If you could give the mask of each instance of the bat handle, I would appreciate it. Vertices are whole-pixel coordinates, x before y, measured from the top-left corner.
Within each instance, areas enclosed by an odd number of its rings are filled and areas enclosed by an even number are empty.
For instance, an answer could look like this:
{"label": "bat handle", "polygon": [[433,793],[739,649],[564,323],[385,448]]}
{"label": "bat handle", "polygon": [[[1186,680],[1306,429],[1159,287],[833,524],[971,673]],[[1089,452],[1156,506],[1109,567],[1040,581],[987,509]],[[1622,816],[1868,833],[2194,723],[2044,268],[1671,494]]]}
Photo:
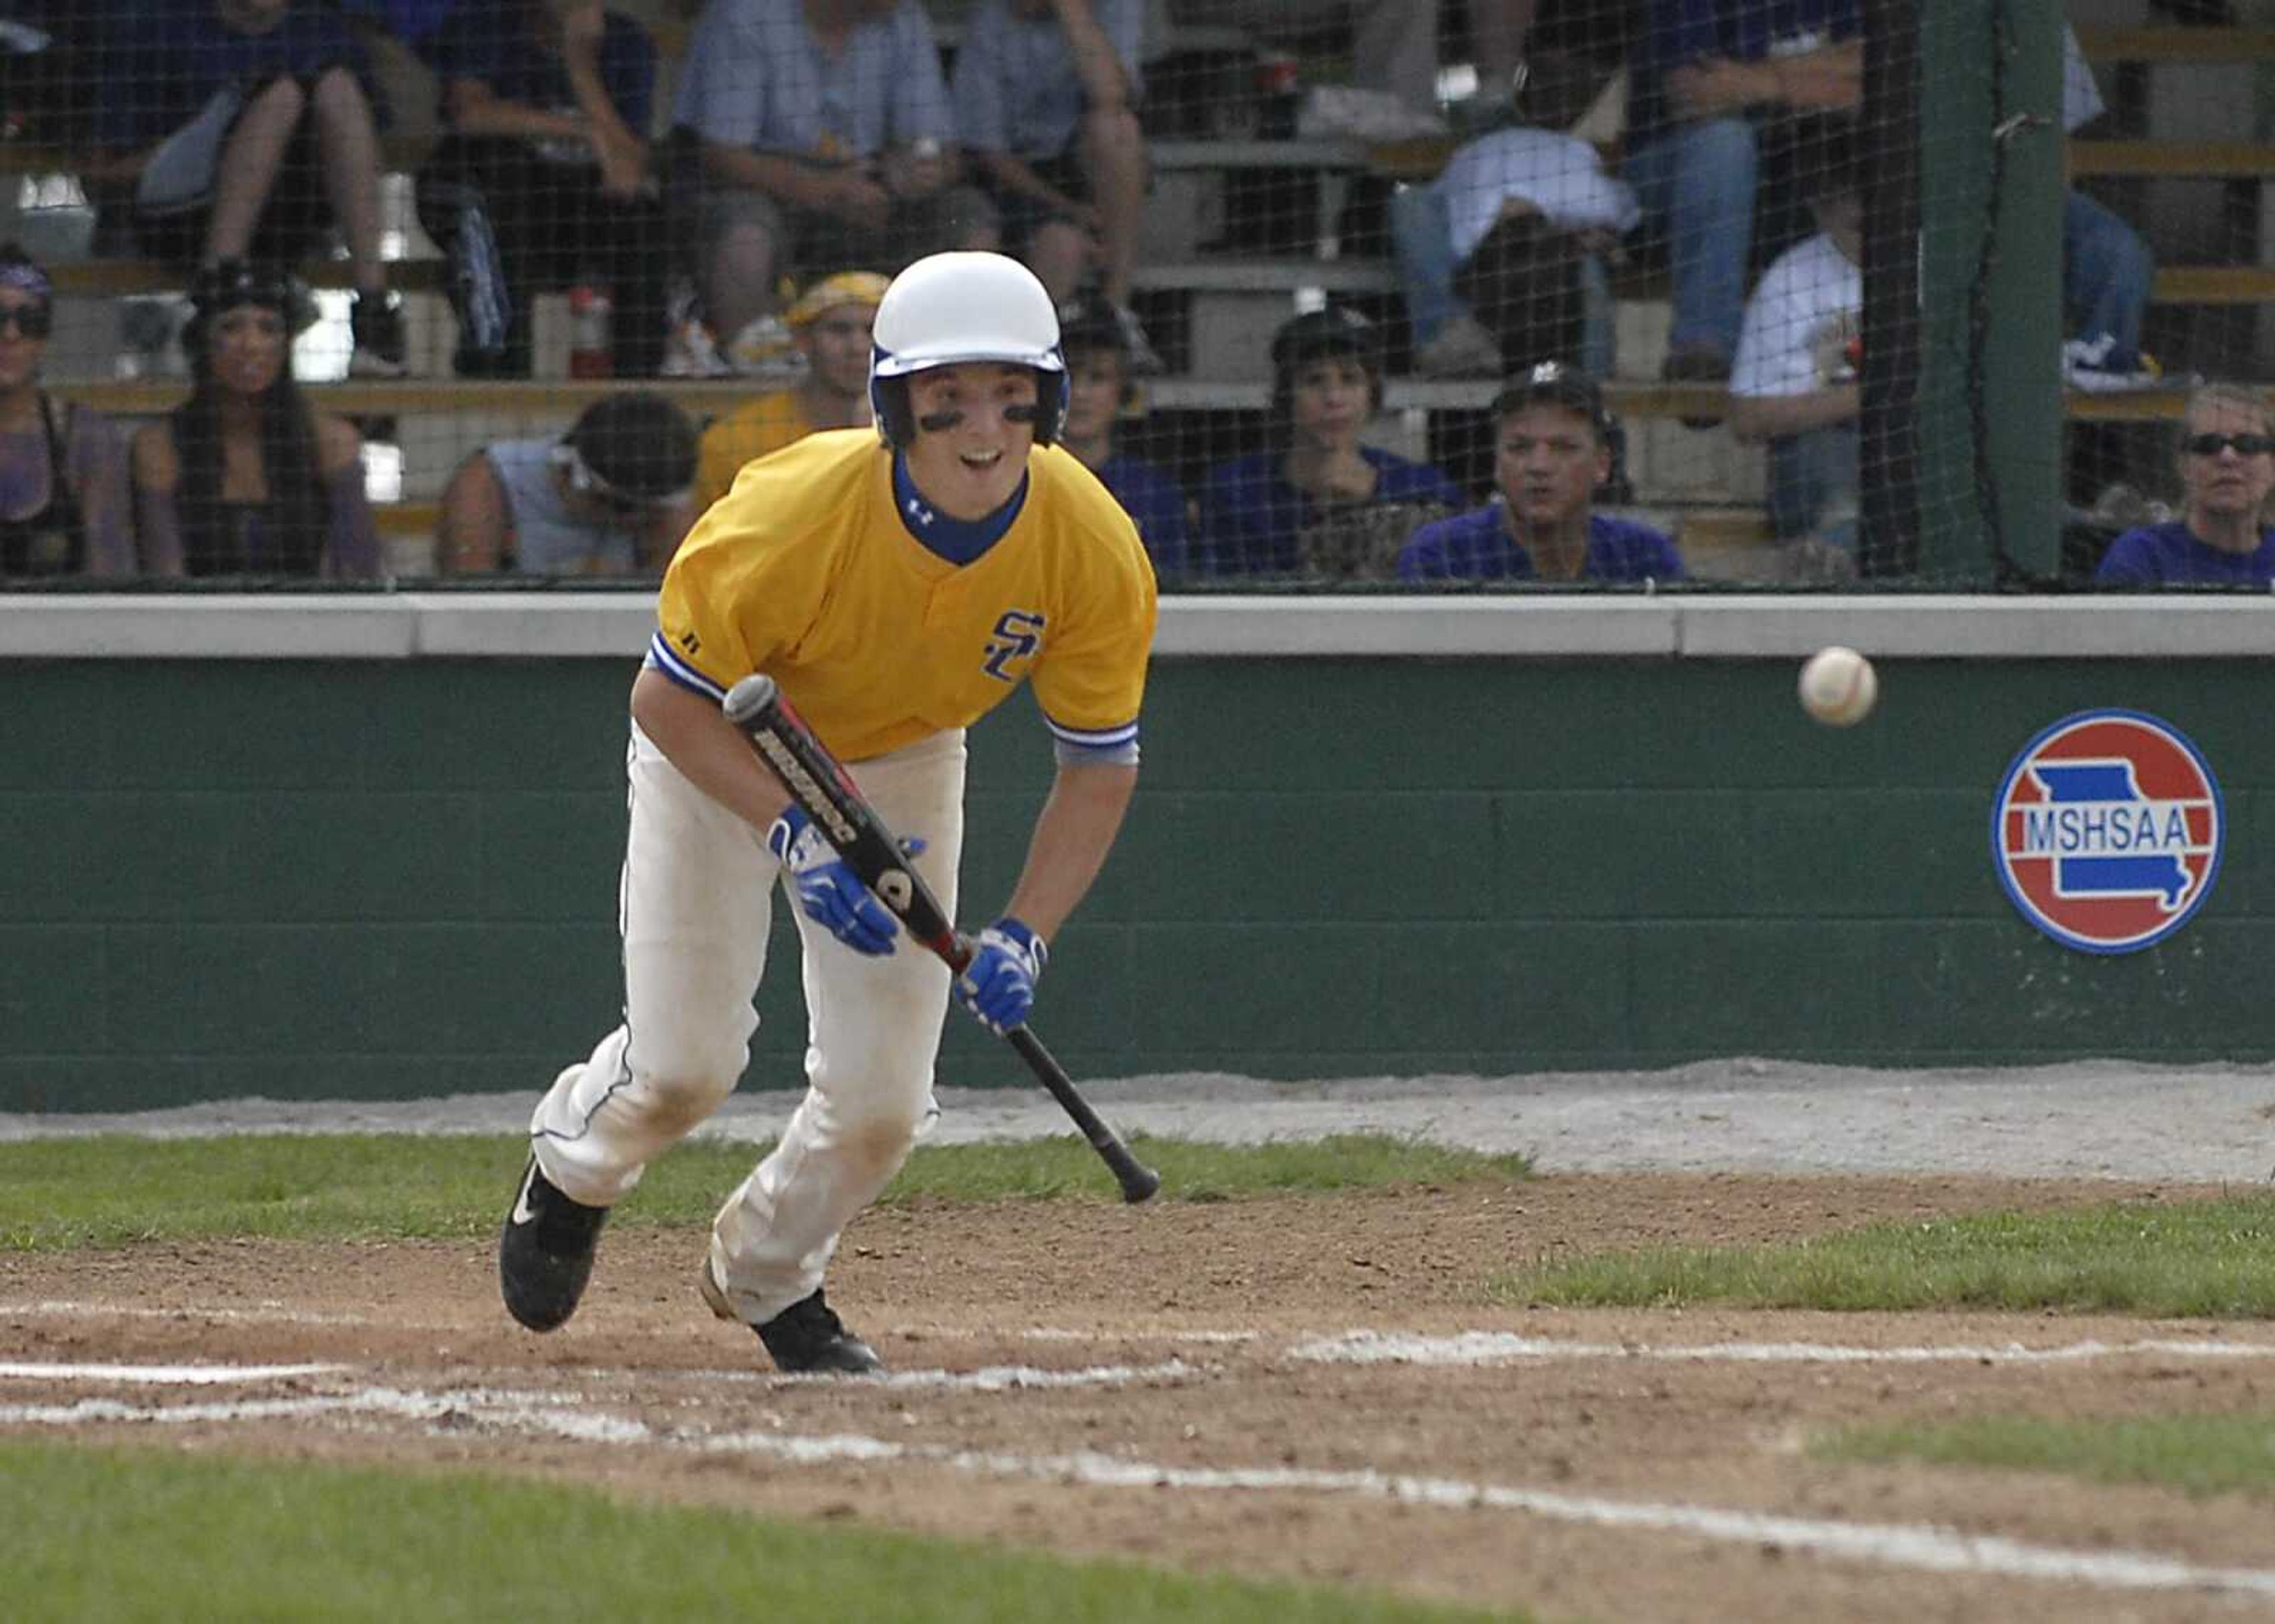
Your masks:
{"label": "bat handle", "polygon": [[1158,1173],[1138,1162],[1123,1141],[1102,1121],[1038,1038],[1024,1024],[1007,1030],[1005,1038],[1057,1100],[1114,1175],[1126,1203],[1134,1205],[1146,1201],[1159,1190],[1160,1182]]}

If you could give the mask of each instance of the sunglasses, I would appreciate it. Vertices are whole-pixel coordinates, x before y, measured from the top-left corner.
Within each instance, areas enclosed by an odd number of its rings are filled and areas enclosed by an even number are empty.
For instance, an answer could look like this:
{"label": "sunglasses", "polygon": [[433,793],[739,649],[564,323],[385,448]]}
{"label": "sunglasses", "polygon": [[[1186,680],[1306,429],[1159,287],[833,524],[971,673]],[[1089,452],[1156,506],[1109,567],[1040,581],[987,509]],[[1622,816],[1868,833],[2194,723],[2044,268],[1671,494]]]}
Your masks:
{"label": "sunglasses", "polygon": [[0,333],[12,327],[26,338],[42,339],[49,336],[52,329],[52,310],[43,303],[19,306],[0,306]]}
{"label": "sunglasses", "polygon": [[2250,457],[2275,452],[2275,436],[2259,434],[2226,434],[2209,433],[2190,435],[2182,442],[2183,449],[2190,455],[2204,457],[2215,457],[2226,449],[2233,448],[2240,457]]}

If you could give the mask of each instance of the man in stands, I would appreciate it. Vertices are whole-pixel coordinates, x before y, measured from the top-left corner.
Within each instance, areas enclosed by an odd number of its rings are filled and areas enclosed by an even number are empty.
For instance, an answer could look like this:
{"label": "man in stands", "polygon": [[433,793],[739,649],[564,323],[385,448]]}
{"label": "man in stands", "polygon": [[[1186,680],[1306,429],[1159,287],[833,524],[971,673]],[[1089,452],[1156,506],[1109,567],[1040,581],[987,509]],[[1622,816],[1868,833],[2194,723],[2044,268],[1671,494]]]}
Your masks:
{"label": "man in stands", "polygon": [[1788,547],[1792,573],[1805,578],[1853,576],[1859,514],[1858,419],[1861,411],[1863,205],[1852,155],[1836,143],[1814,175],[1819,233],[1787,252],[1765,273],[1748,305],[1730,387],[1730,428],[1739,441],[1768,445],[1770,517],[1774,535]]}
{"label": "man in stands", "polygon": [[[975,187],[957,184],[956,134],[933,27],[918,0],[709,0],[697,22],[678,87],[674,121],[694,137],[694,171],[675,178],[683,205],[693,216],[705,330],[732,367],[756,366],[788,345],[776,311],[780,283],[788,276],[853,265],[891,273],[920,255],[947,248],[993,248],[1001,232],[992,203]],[[708,357],[695,352],[667,360],[672,372],[709,372]]]}
{"label": "man in stands", "polygon": [[1636,188],[1649,230],[1667,239],[1673,271],[1673,328],[1663,375],[1671,382],[1714,383],[1729,378],[1744,311],[1749,266],[1759,210],[1780,208],[1780,198],[1761,198],[1765,137],[1778,137],[1807,117],[1854,111],[1862,100],[1862,25],[1856,0],[1646,0],[1641,47],[1630,60],[1625,177]]}
{"label": "man in stands", "polygon": [[437,538],[437,567],[445,574],[510,572],[544,577],[660,575],[695,517],[687,494],[695,459],[694,428],[673,403],[652,391],[626,391],[608,394],[587,408],[566,434],[492,443],[462,463],[444,493]]}
{"label": "man in stands", "polygon": [[888,280],[873,272],[847,271],[823,277],[805,289],[784,314],[796,353],[805,363],[805,377],[793,387],[761,395],[709,427],[702,434],[694,491],[694,509],[699,515],[729,491],[744,464],[774,452],[816,431],[864,426],[872,420],[868,386],[873,317]]}
{"label": "man in stands", "polygon": [[1593,495],[1612,478],[1613,425],[1596,382],[1583,374],[1553,361],[1539,364],[1499,396],[1493,408],[1497,431],[1494,497],[1481,508],[1417,529],[1397,558],[1397,575],[1407,580],[1535,579],[1551,583],[1665,581],[1683,579],[1685,570],[1674,543],[1654,528],[1592,511]]}
{"label": "man in stands", "polygon": [[981,0],[966,19],[951,85],[960,140],[1002,215],[1006,249],[1023,258],[1061,306],[1073,298],[1095,262],[1101,291],[1130,332],[1125,347],[1142,367],[1153,366],[1150,349],[1130,308],[1131,279],[1147,179],[1144,141],[1135,108],[1143,89],[1138,62],[1145,8],[1140,0]]}

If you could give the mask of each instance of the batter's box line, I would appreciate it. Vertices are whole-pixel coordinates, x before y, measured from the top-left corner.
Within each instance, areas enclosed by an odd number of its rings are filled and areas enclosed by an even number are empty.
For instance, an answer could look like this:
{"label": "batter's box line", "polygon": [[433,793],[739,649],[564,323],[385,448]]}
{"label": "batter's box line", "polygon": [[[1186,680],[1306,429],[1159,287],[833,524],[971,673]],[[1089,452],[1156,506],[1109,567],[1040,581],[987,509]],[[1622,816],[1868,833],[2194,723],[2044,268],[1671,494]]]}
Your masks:
{"label": "batter's box line", "polygon": [[1958,1363],[2035,1365],[2143,1357],[2208,1361],[2275,1358],[2275,1344],[2214,1340],[2158,1339],[2114,1342],[2090,1340],[2054,1346],[1940,1344],[1885,1348],[1859,1345],[1737,1341],[1689,1345],[1583,1341],[1481,1331],[1440,1337],[1359,1330],[1300,1341],[1288,1349],[1289,1358],[1311,1363],[1479,1366],[1559,1361],[1640,1361],[1757,1363]]}
{"label": "batter's box line", "polygon": [[969,1475],[1142,1492],[1291,1492],[1356,1498],[1461,1511],[1500,1510],[1568,1523],[1674,1535],[1944,1574],[2034,1579],[2135,1591],[2211,1591],[2275,1599],[2275,1569],[2211,1567],[2153,1552],[2058,1547],[1927,1524],[1874,1524],[1682,1504],[1623,1500],[1464,1480],[1387,1474],[1375,1470],[1178,1467],[1091,1452],[1033,1456],[896,1441],[858,1434],[708,1433],[699,1427],[661,1429],[635,1418],[574,1411],[541,1397],[472,1392],[438,1394],[377,1388],[342,1397],[140,1408],[102,1399],[57,1408],[54,1416],[28,1416],[24,1407],[0,1407],[0,1424],[260,1420],[297,1416],[353,1427],[372,1417],[419,1421],[462,1438],[469,1425],[608,1446],[648,1446],[703,1454],[759,1455],[797,1465],[931,1464]]}

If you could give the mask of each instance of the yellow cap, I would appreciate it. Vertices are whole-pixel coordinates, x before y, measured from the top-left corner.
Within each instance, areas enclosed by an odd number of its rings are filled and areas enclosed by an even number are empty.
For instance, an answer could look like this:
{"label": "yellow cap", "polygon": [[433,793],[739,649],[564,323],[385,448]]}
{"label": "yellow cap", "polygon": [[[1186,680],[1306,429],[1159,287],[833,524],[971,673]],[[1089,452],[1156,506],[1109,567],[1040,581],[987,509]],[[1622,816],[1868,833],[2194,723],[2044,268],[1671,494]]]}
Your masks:
{"label": "yellow cap", "polygon": [[869,271],[845,271],[830,275],[809,285],[787,309],[784,319],[791,329],[802,328],[818,319],[825,311],[841,305],[856,304],[873,309],[880,305],[888,284],[888,277]]}

